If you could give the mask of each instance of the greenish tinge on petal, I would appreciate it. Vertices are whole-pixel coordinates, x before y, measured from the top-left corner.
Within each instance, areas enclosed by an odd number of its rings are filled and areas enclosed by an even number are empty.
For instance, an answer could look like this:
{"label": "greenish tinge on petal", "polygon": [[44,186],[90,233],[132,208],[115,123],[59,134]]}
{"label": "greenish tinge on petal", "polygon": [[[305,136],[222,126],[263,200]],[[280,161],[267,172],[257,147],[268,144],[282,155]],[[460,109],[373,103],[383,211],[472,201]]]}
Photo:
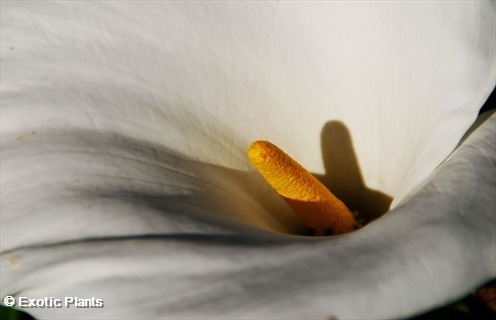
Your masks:
{"label": "greenish tinge on petal", "polygon": [[[495,83],[494,2],[270,2],[1,2],[1,249],[0,295],[39,297],[96,296],[106,301],[104,309],[30,309],[39,318],[91,317],[95,318],[212,317],[283,317],[394,318],[412,315],[460,297],[495,276],[495,115],[488,119],[434,172],[460,142]],[[277,144],[315,174],[324,174],[326,154],[321,140],[330,122],[346,125],[365,185],[395,198],[390,214],[348,236],[320,240],[282,234],[301,234],[304,230],[280,197],[265,184],[249,164],[245,152],[252,140],[265,139]]]}
{"label": "greenish tinge on petal", "polygon": [[[141,236],[97,237],[57,243],[33,245],[4,251],[1,256],[2,298],[7,295],[38,297],[43,296],[61,297],[65,296],[98,297],[105,301],[104,309],[34,309],[30,311],[39,318],[63,318],[79,316],[98,318],[150,318],[155,317],[178,318],[204,317],[227,318],[321,318],[333,316],[340,318],[397,318],[418,313],[454,300],[496,276],[496,235],[494,231],[496,200],[493,196],[496,191],[496,113],[471,134],[444,164],[433,173],[428,182],[405,204],[397,208],[377,222],[347,236],[325,239],[316,239],[257,232],[250,228],[227,234],[220,225],[216,231],[181,233],[171,231]],[[174,215],[164,212],[162,226],[175,221]]]}

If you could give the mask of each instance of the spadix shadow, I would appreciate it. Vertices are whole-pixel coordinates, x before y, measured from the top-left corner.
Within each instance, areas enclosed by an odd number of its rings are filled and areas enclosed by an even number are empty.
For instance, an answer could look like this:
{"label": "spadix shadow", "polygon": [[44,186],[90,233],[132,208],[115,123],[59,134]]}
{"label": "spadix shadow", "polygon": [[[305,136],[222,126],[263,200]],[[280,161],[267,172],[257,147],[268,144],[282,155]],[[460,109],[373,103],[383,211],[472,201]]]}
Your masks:
{"label": "spadix shadow", "polygon": [[351,135],[345,124],[339,121],[329,121],[324,126],[321,133],[321,146],[325,175],[315,175],[330,191],[340,199],[353,211],[358,211],[359,217],[367,223],[376,219],[388,211],[393,198],[379,191],[369,189],[365,184],[354,149]]}

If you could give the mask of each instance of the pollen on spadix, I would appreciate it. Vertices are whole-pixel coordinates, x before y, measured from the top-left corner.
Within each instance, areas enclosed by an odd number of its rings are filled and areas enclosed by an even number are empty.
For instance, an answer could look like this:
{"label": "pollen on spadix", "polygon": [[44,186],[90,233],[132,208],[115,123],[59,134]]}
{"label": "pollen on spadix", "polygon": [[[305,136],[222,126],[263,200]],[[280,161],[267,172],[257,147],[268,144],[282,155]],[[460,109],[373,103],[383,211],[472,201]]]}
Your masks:
{"label": "pollen on spadix", "polygon": [[321,236],[326,234],[329,229],[334,234],[341,234],[353,231],[355,227],[356,223],[354,216],[344,203],[332,194],[321,182],[283,151],[268,141],[255,141],[248,150],[248,156],[253,165],[269,184],[282,196],[304,224],[313,230],[315,235]]}

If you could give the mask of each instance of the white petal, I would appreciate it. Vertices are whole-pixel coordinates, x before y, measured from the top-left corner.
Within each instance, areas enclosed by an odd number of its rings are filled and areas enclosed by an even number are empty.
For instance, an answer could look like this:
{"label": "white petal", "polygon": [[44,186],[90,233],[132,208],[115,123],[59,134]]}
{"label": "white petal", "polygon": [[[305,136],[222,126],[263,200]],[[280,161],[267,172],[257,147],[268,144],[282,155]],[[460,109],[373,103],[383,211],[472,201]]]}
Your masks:
{"label": "white petal", "polygon": [[275,3],[174,2],[82,3],[4,3],[2,9],[2,84],[3,106],[2,115],[2,132],[11,132],[15,137],[35,130],[40,134],[53,129],[78,127],[98,132],[110,131],[169,148],[193,159],[236,169],[250,168],[243,152],[253,140],[266,139],[276,143],[313,172],[323,173],[320,134],[327,121],[340,120],[349,128],[365,181],[371,187],[395,197],[396,204],[450,153],[475,118],[479,108],[495,84],[494,21],[493,2],[371,2]]}
{"label": "white petal", "polygon": [[[296,311],[295,315],[360,314],[409,314],[453,298],[489,278],[492,254],[475,266],[472,261],[481,254],[478,243],[491,250],[495,243],[480,220],[464,225],[464,217],[495,208],[485,192],[495,187],[487,172],[468,172],[465,180],[427,186],[456,200],[464,201],[458,209],[423,195],[409,201],[395,214],[355,234],[323,243],[272,236],[243,228],[233,222],[281,232],[297,232],[300,227],[279,198],[263,184],[255,173],[237,171],[250,167],[244,154],[250,141],[261,138],[274,141],[313,171],[322,172],[320,132],[329,120],[341,120],[349,127],[366,183],[401,200],[451,152],[494,84],[493,10],[492,3],[477,2],[421,4],[263,3],[79,3],[2,2],[2,115],[1,124],[2,188],[2,295],[18,293],[29,295],[99,295],[107,301],[106,310],[93,310],[95,318],[116,313],[132,317],[158,314],[187,315],[194,312],[226,316],[268,314]],[[411,305],[408,284],[430,289],[433,296],[417,297]],[[481,147],[484,152],[470,161],[494,163],[484,146],[474,144],[473,157]],[[460,212],[453,219],[416,215],[428,208],[443,216]],[[445,270],[457,253],[468,256],[451,272]],[[474,236],[466,243],[454,236],[445,241],[450,230]],[[354,312],[355,290],[363,285],[363,300]],[[143,292],[142,300],[130,304],[130,293]],[[372,271],[359,282],[364,262]],[[419,262],[402,251],[419,252]],[[309,279],[300,272],[309,269],[316,270]],[[365,258],[350,260],[350,251]],[[468,270],[470,275],[461,281],[457,277]],[[487,185],[478,195],[469,191]],[[439,239],[440,247],[424,244]],[[393,307],[374,303],[394,301]],[[208,302],[224,296],[222,304]],[[469,193],[465,200],[457,195],[462,191]],[[295,290],[292,300],[283,294]],[[233,274],[234,283],[225,281]],[[439,254],[444,246],[447,256]]]}
{"label": "white petal", "polygon": [[[67,296],[104,299],[103,309],[33,309],[28,311],[41,318],[66,318],[78,316],[100,318],[304,318],[377,319],[405,317],[451,301],[496,276],[496,236],[494,232],[496,203],[496,153],[496,114],[492,114],[430,178],[428,183],[404,205],[397,208],[390,214],[360,230],[342,237],[314,239],[241,230],[236,235],[219,232],[196,232],[189,234],[169,232],[148,236],[95,238],[48,245],[40,244],[5,252],[1,256],[2,298],[6,295],[61,298]],[[163,219],[175,221],[170,214]]]}
{"label": "white petal", "polygon": [[[115,133],[104,134],[87,130],[70,129],[26,134],[27,141],[4,145],[2,155],[2,225],[8,232],[3,233],[2,250],[39,243],[47,243],[99,236],[125,236],[161,233],[217,232],[229,220],[270,230],[288,233],[298,233],[301,227],[294,214],[279,196],[262,179],[256,172],[244,172],[188,159],[178,155],[168,148],[143,140],[137,140]],[[16,138],[6,133],[1,136],[8,141]]]}

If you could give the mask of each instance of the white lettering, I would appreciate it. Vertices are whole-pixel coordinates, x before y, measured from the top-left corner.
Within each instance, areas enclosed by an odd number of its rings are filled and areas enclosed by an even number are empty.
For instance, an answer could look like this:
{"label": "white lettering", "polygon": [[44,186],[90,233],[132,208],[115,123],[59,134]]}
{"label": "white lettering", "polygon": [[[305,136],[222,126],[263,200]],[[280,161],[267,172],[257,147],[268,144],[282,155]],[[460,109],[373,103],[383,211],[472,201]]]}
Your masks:
{"label": "white lettering", "polygon": [[26,297],[19,297],[18,300],[18,306],[22,308],[23,307],[27,307],[28,298]]}
{"label": "white lettering", "polygon": [[[104,300],[93,297],[89,298],[69,297],[65,297],[64,300],[56,298],[51,297],[37,298],[31,298],[20,296],[18,299],[18,303],[17,305],[21,308],[61,308],[63,307],[70,308],[71,306],[77,308],[104,308]],[[16,302],[13,300],[12,305]]]}

